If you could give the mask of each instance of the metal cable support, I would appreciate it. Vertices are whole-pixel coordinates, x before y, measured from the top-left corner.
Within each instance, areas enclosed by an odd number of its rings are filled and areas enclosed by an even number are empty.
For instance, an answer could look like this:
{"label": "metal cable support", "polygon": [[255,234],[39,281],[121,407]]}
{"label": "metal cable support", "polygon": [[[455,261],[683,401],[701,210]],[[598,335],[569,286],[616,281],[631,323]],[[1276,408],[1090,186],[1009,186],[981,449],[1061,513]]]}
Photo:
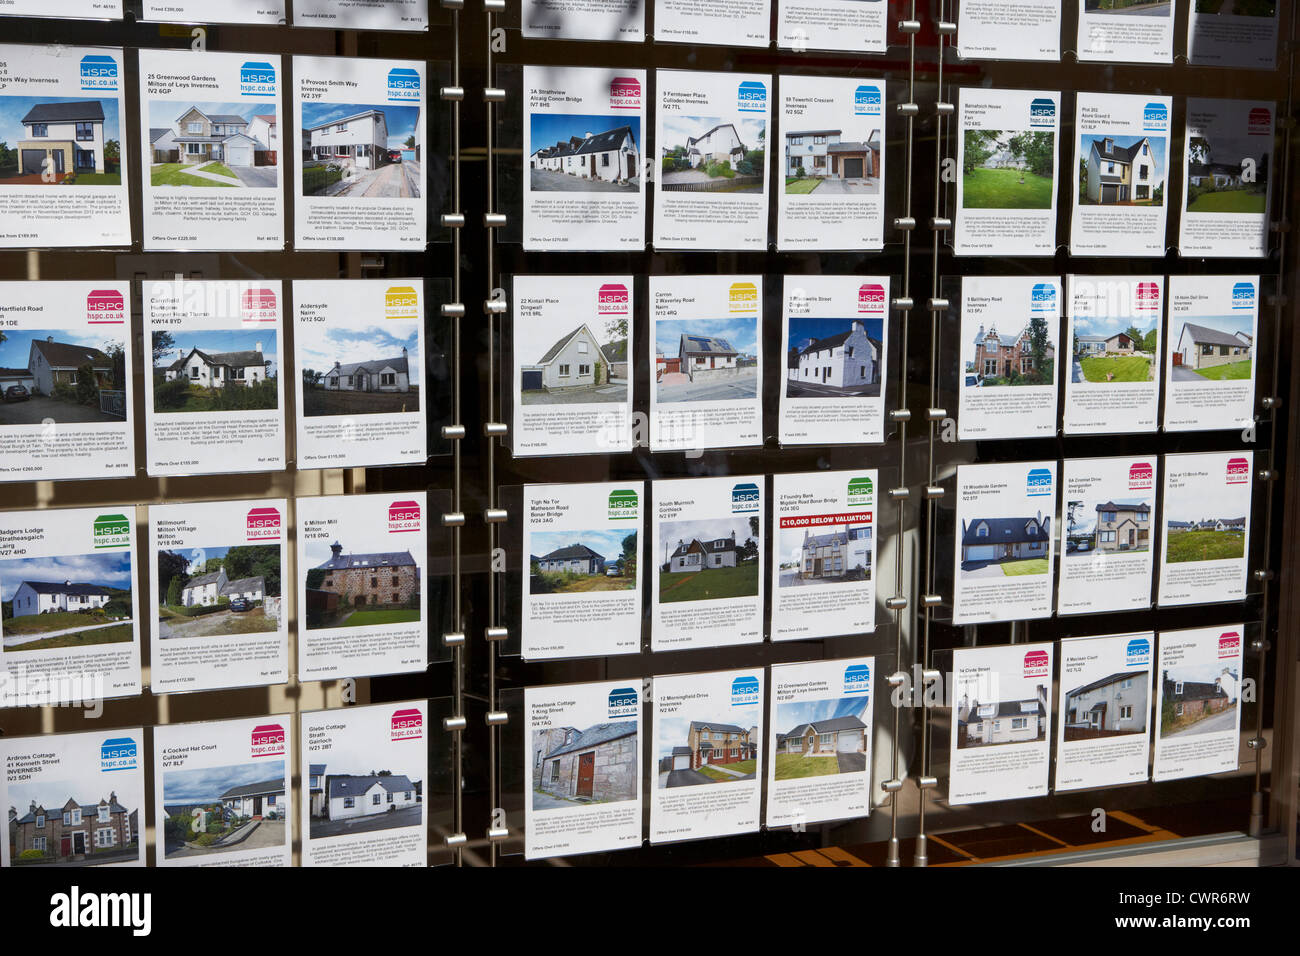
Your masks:
{"label": "metal cable support", "polygon": [[[454,834],[464,833],[463,794],[464,769],[463,731],[453,733]],[[455,629],[463,632],[462,571],[462,525],[452,526],[453,568],[453,618]],[[460,99],[452,101],[452,135],[453,153],[452,176],[452,211],[459,214],[461,208],[461,150]],[[453,316],[453,341],[452,382],[453,424],[461,424],[462,407],[461,392],[461,325],[459,316]],[[464,642],[459,642],[453,649],[454,685],[454,714],[463,717],[465,703]],[[462,512],[462,454],[461,441],[456,439],[453,443],[453,495],[452,512]],[[453,277],[453,302],[462,303],[460,228],[452,229]],[[452,87],[461,86],[459,40],[460,10],[452,10],[452,32],[453,36]],[[459,844],[455,850],[455,866],[463,866],[463,849]]]}
{"label": "metal cable support", "polygon": [[[498,862],[498,845],[491,837],[495,824],[496,809],[500,806],[498,765],[499,724],[489,721],[489,795],[490,803],[489,848],[489,865],[494,868]],[[485,120],[486,209],[495,213],[495,138],[494,133],[495,107],[493,98],[485,97]],[[488,422],[497,422],[496,348],[498,329],[497,314],[489,311],[488,346]],[[497,508],[495,465],[496,437],[487,436],[485,451],[487,509]],[[496,642],[489,639],[487,643],[488,715],[494,715],[498,708],[496,675],[497,657]],[[486,32],[485,87],[494,87],[494,69],[492,43],[494,17],[491,6],[486,6]],[[486,270],[490,298],[496,297],[495,230],[490,225],[487,231]],[[489,627],[494,628],[499,625],[496,586],[496,572],[490,570],[488,576]],[[496,523],[488,522],[489,561],[495,555],[499,540]]]}

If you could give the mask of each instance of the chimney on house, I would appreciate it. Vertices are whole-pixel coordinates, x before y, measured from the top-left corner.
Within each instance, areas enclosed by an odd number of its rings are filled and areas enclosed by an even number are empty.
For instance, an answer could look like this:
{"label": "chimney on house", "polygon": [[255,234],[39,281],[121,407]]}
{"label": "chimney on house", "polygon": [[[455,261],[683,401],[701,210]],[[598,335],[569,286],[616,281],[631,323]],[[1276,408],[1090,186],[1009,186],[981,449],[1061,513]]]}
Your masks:
{"label": "chimney on house", "polygon": [[255,350],[258,354],[262,352],[262,341],[257,341],[255,346]]}
{"label": "chimney on house", "polygon": [[338,559],[341,555],[342,547],[337,541],[331,545],[331,551],[334,559]]}
{"label": "chimney on house", "polygon": [[71,583],[70,580],[65,580],[64,583],[65,587],[70,587]]}
{"label": "chimney on house", "polygon": [[860,332],[864,332],[865,330],[863,323],[859,320],[854,320],[852,323],[852,327],[853,331]]}
{"label": "chimney on house", "polygon": [[53,343],[54,341],[52,334],[51,336],[47,336],[47,342],[49,343]]}

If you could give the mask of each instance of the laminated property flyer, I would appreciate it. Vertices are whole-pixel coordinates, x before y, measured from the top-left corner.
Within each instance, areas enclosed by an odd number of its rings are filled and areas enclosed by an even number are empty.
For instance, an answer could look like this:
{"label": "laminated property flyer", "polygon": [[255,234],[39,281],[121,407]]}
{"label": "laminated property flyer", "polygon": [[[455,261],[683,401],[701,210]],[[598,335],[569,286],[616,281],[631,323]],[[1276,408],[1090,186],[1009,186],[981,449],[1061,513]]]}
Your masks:
{"label": "laminated property flyer", "polygon": [[0,481],[127,477],[135,473],[130,282],[100,281],[0,282],[0,368],[4,369],[3,389],[5,401],[0,406]]}
{"label": "laminated property flyer", "polygon": [[699,452],[704,449],[762,445],[762,399],[758,391],[762,378],[761,329],[763,276],[676,276],[650,276],[650,334],[648,340],[650,377],[650,450]]}
{"label": "laminated property flyer", "polygon": [[654,843],[701,839],[759,830],[764,673],[761,669],[654,677],[651,684],[654,744],[650,762],[655,781],[651,790],[650,841]]}
{"label": "laminated property flyer", "polygon": [[148,475],[157,476],[273,471],[285,468],[285,418],[281,361],[283,296],[280,280],[242,281],[185,280],[178,276],[175,280],[143,282],[143,325],[151,353],[151,386],[146,394],[145,411]]}
{"label": "laminated property flyer", "polygon": [[1061,791],[1146,782],[1151,734],[1153,652],[1155,634],[1148,632],[1062,639],[1060,646],[1060,700],[1057,718],[1057,753],[1054,790]]}
{"label": "laminated property flyer", "polygon": [[645,38],[646,0],[521,0],[521,34],[525,37],[581,40],[642,42]]}
{"label": "laminated property flyer", "polygon": [[524,66],[524,186],[523,217],[525,249],[595,251],[645,248],[645,171],[648,164],[645,140],[645,70]]}
{"label": "laminated property flyer", "polygon": [[422,278],[358,280],[298,280],[294,281],[297,438],[298,468],[350,467],[423,463],[427,458],[424,317],[424,287]]}
{"label": "laminated property flyer", "polygon": [[961,285],[960,370],[958,437],[963,440],[1054,436],[1057,426],[1058,342],[1062,295],[1060,278],[1053,276],[963,276]]}
{"label": "laminated property flyer", "polygon": [[769,122],[771,75],[660,70],[656,71],[655,163],[658,179],[654,203],[654,245],[659,249],[763,250],[767,247]]}
{"label": "laminated property flyer", "polygon": [[528,687],[524,689],[525,733],[524,766],[531,769],[531,785],[525,808],[525,859],[538,859],[640,846],[642,839],[642,773],[643,733],[640,679],[633,682],[607,682],[546,687]]}
{"label": "laminated property flyer", "polygon": [[152,623],[151,688],[154,693],[183,692],[284,683],[288,676],[288,610],[282,584],[289,525],[286,499],[159,504],[149,508],[150,618]]}
{"label": "laminated property flyer", "polygon": [[887,322],[890,285],[889,276],[846,276],[802,275],[784,277],[783,341],[785,361],[780,394],[779,439],[784,444],[836,444],[884,442],[884,397],[888,382],[889,347]]}
{"label": "laminated property flyer", "polygon": [[401,866],[422,867],[427,864],[428,735],[428,701],[412,701],[303,713],[300,726],[302,866]]}
{"label": "laminated property flyer", "polygon": [[[778,194],[777,245],[780,250],[882,249],[885,170],[885,82],[838,77],[781,76],[780,81],[781,104],[778,126],[783,151],[780,183],[784,184]],[[860,0],[849,0],[862,7]]]}
{"label": "laminated property flyer", "polygon": [[953,246],[956,255],[1053,255],[1056,250],[1056,210],[1060,92],[963,88],[959,90],[957,153],[958,180]]}
{"label": "laminated property flyer", "polygon": [[1080,93],[1076,97],[1075,161],[1078,177],[1072,177],[1073,206],[1070,248],[1074,256],[1160,257],[1164,255],[1168,191],[1168,157],[1170,142],[1172,98],[1167,96]]}
{"label": "laminated property flyer", "polygon": [[1053,647],[1051,643],[953,649],[952,656],[953,697],[949,744],[950,768],[948,803],[958,805],[1046,795],[1048,791],[1049,727],[1052,711]]}
{"label": "laminated property flyer", "polygon": [[1061,556],[1058,610],[1061,615],[1149,609],[1151,601],[1155,532],[1154,516],[1157,457],[1140,455],[1114,458],[1068,459],[1063,463],[1062,488]]}
{"label": "laminated property flyer", "polygon": [[1163,275],[1111,276],[1068,276],[1068,313],[1066,339],[1070,344],[1070,374],[1066,377],[1063,429],[1066,434],[1154,432],[1157,426],[1164,280]]}
{"label": "laminated property flyer", "polygon": [[767,798],[765,823],[768,827],[798,825],[866,816],[870,813],[873,709],[872,683],[875,660],[873,656],[802,664],[773,665],[771,669],[771,705],[768,738]]}
{"label": "laminated property flyer", "polygon": [[153,730],[155,864],[160,867],[203,866],[275,867],[292,865],[293,821],[291,779],[292,715],[284,714],[257,718],[155,726]]}
{"label": "laminated property flyer", "polygon": [[1274,166],[1275,137],[1274,128],[1275,103],[1188,98],[1181,219],[1179,242],[1180,253],[1185,256],[1226,257],[1265,257],[1268,252],[1271,171]]}
{"label": "laminated property flyer", "polygon": [[5,769],[0,797],[12,810],[9,839],[0,842],[0,865],[7,867],[103,866],[145,866],[145,793],[143,728],[136,728],[0,739],[0,761]]}
{"label": "laminated property flyer", "polygon": [[1260,276],[1170,276],[1164,426],[1167,431],[1235,430],[1244,431],[1254,425],[1255,363]]}
{"label": "laminated property flyer", "polygon": [[426,63],[419,61],[333,57],[294,56],[294,128],[299,148],[294,150],[295,242],[297,249],[423,249],[427,242],[427,190],[423,156],[426,149]]}
{"label": "laminated property flyer", "polygon": [[1266,70],[1270,71],[1276,68],[1279,27],[1278,11],[1280,4],[1275,0],[1235,0],[1217,3],[1200,0],[1189,5],[1188,58],[1191,64]]}
{"label": "laminated property flyer", "polygon": [[85,19],[123,19],[123,7],[122,0],[6,0],[0,7],[0,16],[49,17]]}
{"label": "laminated property flyer", "polygon": [[1174,14],[1176,3],[1139,0],[1080,0],[1077,40],[1077,57],[1080,62],[1137,63],[1173,63]]}
{"label": "laminated property flyer", "polygon": [[1244,623],[1164,632],[1159,635],[1159,680],[1156,702],[1156,727],[1152,779],[1157,782],[1234,770],[1238,767],[1242,703]]}
{"label": "laminated property flyer", "polygon": [[125,246],[131,243],[128,184],[123,172],[127,151],[122,48],[0,45],[0,140],[9,145],[10,163],[0,176],[0,248]]}
{"label": "laminated property flyer", "polygon": [[634,283],[631,275],[587,276],[547,276],[515,275],[513,287],[513,424],[510,444],[515,456],[602,454],[632,451],[632,417],[629,352],[634,309]]}
{"label": "laminated property flyer", "polygon": [[651,551],[655,572],[651,648],[656,651],[755,643],[763,641],[764,476],[691,478],[655,481],[652,486],[653,506],[649,519],[653,522]]}
{"label": "laminated property flyer", "polygon": [[305,681],[424,671],[427,663],[427,629],[423,601],[428,519],[425,491],[397,493],[300,498],[295,501],[297,524],[298,612],[298,676]]}
{"label": "laminated property flyer", "polygon": [[888,48],[887,30],[888,18],[884,4],[854,0],[777,0],[777,44],[779,48],[798,51],[819,50],[871,53],[885,53]]}
{"label": "laminated property flyer", "polygon": [[524,659],[599,656],[639,652],[641,629],[641,561],[645,486],[643,482],[525,485],[523,490],[524,548],[529,570],[523,577],[521,639]]}
{"label": "laminated property flyer", "polygon": [[0,513],[0,597],[4,601],[0,622],[0,707],[72,704],[140,694],[141,686],[139,599],[135,584],[133,507],[109,506],[98,508]]}
{"label": "laminated property flyer", "polygon": [[720,43],[732,46],[767,47],[769,42],[771,0],[732,0],[725,4],[701,4],[685,0],[654,0],[654,39],[659,42],[702,43]]}
{"label": "laminated property flyer", "polygon": [[284,219],[281,160],[292,153],[278,121],[282,113],[282,67],[279,55],[177,50],[140,50],[141,163],[145,249],[222,250],[270,250],[284,247]]}
{"label": "laminated property flyer", "polygon": [[141,20],[148,21],[183,23],[229,23],[270,25],[286,23],[286,0],[143,0]]}
{"label": "laminated property flyer", "polygon": [[1054,560],[1052,523],[1055,515],[1056,461],[962,465],[957,468],[953,624],[964,624],[1008,620],[1025,620],[1051,616]]}
{"label": "laminated property flyer", "polygon": [[959,0],[956,44],[959,57],[970,60],[1023,60],[1056,62],[1060,60],[1062,12],[1060,0]]}
{"label": "laminated property flyer", "polygon": [[320,27],[334,29],[401,31],[422,31],[428,28],[428,0],[293,0],[293,25],[299,27]]}
{"label": "laminated property flyer", "polygon": [[878,473],[874,468],[855,471],[822,471],[804,474],[782,474],[774,475],[771,640],[798,640],[874,631],[876,531],[874,520],[877,502]]}
{"label": "laminated property flyer", "polygon": [[1166,455],[1164,468],[1163,525],[1158,601],[1162,607],[1238,601],[1245,599],[1248,576],[1248,546],[1250,535],[1253,471],[1253,452],[1247,451]]}

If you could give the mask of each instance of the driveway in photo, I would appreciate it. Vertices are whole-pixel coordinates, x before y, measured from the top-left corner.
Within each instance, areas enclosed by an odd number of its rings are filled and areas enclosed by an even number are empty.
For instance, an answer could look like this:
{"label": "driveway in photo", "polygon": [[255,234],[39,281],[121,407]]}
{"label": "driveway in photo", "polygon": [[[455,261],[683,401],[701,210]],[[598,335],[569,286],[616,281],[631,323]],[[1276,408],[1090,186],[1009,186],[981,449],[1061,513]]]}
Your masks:
{"label": "driveway in photo", "polygon": [[250,188],[278,188],[278,170],[276,166],[241,166],[239,167],[229,167],[243,185]]}
{"label": "driveway in photo", "polygon": [[[532,191],[547,192],[553,191],[566,192],[604,192],[635,193],[639,192],[639,183],[634,179],[625,184],[620,184],[598,179],[594,180],[586,179],[553,170],[530,169],[530,182]],[[705,174],[704,179],[709,179]]]}
{"label": "driveway in photo", "polygon": [[337,820],[314,818],[310,821],[309,830],[311,839],[355,833],[374,831],[393,828],[421,825],[421,806],[417,804],[413,806],[360,817]]}
{"label": "driveway in photo", "polygon": [[123,419],[108,415],[96,408],[57,400],[43,396],[33,396],[23,402],[0,403],[0,424],[14,425],[19,424],[40,424],[48,419],[61,424],[71,423],[114,422],[121,423]]}
{"label": "driveway in photo", "polygon": [[670,788],[708,784],[716,782],[695,770],[673,770],[667,774],[666,787]]}

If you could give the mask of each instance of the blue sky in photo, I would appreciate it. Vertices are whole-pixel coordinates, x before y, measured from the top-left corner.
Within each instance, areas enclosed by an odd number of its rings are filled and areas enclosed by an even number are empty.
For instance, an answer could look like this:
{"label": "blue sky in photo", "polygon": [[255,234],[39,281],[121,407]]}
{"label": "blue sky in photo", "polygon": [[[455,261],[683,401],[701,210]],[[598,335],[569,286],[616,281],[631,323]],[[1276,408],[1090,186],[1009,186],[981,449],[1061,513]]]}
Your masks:
{"label": "blue sky in photo", "polygon": [[635,143],[640,152],[641,140],[640,119],[639,115],[577,114],[533,113],[530,118],[530,144],[533,151],[567,140],[572,136],[582,138],[589,132],[595,135],[626,125],[630,127]]}
{"label": "blue sky in photo", "polygon": [[788,733],[800,724],[846,716],[862,717],[862,713],[869,702],[868,694],[861,696],[777,704],[774,718],[777,735]]}
{"label": "blue sky in photo", "polygon": [[678,146],[686,147],[687,138],[699,138],[718,125],[733,124],[746,150],[760,149],[765,144],[760,142],[759,135],[765,128],[765,123],[760,114],[755,114],[758,118],[743,117],[738,113],[726,117],[712,116],[691,116],[663,113],[660,118],[663,141],[656,146],[670,148]]}
{"label": "blue sky in photo", "polygon": [[1249,335],[1253,334],[1252,312],[1244,311],[1234,315],[1212,316],[1198,315],[1177,319],[1171,316],[1169,330],[1171,348],[1177,346],[1178,338],[1186,322],[1226,333],[1230,335],[1240,332]]}
{"label": "blue sky in photo", "polygon": [[11,600],[23,580],[37,582],[63,582],[84,583],[128,590],[132,587],[131,563],[129,552],[109,553],[46,557],[18,558],[0,561],[0,599]]}
{"label": "blue sky in photo", "polygon": [[197,108],[206,115],[211,116],[215,114],[238,115],[249,121],[256,115],[276,115],[276,109],[273,103],[188,102],[180,99],[151,100],[149,114],[149,127],[177,129],[177,120],[192,108]]}
{"label": "blue sky in photo", "polygon": [[415,134],[418,125],[419,107],[387,104],[350,104],[313,102],[302,104],[302,128],[310,129],[325,123],[338,121],[372,109],[384,114],[388,132],[388,147],[395,148],[403,146],[407,138]]}
{"label": "blue sky in photo", "polygon": [[758,318],[754,316],[732,318],[679,320],[679,319],[655,321],[656,348],[670,358],[679,354],[680,339],[682,334],[701,335],[725,339],[736,351],[758,356],[757,335]]}
{"label": "blue sky in photo", "polygon": [[[1154,180],[1157,184],[1163,181],[1163,171],[1165,167],[1166,138],[1162,136],[1122,135],[1109,135],[1117,148],[1128,148],[1144,138],[1149,139],[1152,155],[1153,167],[1152,172]],[[1092,143],[1107,138],[1108,133],[1100,132],[1082,134],[1081,139],[1083,147],[1083,159],[1087,158],[1090,152]]]}
{"label": "blue sky in photo", "polygon": [[827,318],[813,318],[791,317],[789,321],[789,337],[787,343],[787,350],[797,345],[803,347],[812,340],[817,340],[849,331],[853,321],[860,321],[864,326],[867,335],[878,341],[882,340],[883,319]]}
{"label": "blue sky in photo", "polygon": [[196,331],[187,331],[170,329],[175,344],[157,363],[156,367],[165,368],[175,362],[179,356],[177,350],[183,350],[187,355],[193,347],[209,354],[216,353],[254,350],[260,341],[264,359],[271,361],[270,375],[278,375],[278,354],[276,350],[276,332],[272,329]]}
{"label": "blue sky in photo", "polygon": [[531,535],[530,552],[540,557],[560,548],[575,544],[584,545],[598,552],[609,562],[617,560],[623,554],[622,543],[624,538],[634,530],[626,529],[535,532]]}
{"label": "blue sky in photo", "polygon": [[687,746],[690,721],[711,722],[739,727],[746,731],[761,724],[761,708],[757,706],[733,707],[724,707],[702,703],[698,711],[692,712],[688,702],[678,716],[660,717],[658,724],[657,757],[670,756],[673,746]]}
{"label": "blue sky in photo", "polygon": [[115,343],[120,346],[124,345],[123,337],[112,335],[107,329],[88,333],[65,329],[31,330],[4,329],[3,333],[5,340],[0,343],[0,367],[27,369],[30,352],[30,344],[33,339],[45,340],[52,336],[55,342],[89,347],[107,351],[107,347]]}
{"label": "blue sky in photo", "polygon": [[18,141],[27,138],[25,128],[20,121],[34,105],[41,104],[99,100],[104,116],[104,139],[121,141],[117,101],[111,97],[41,96],[23,96],[5,95],[0,97],[0,141],[15,149]]}
{"label": "blue sky in photo", "polygon": [[234,787],[274,780],[283,780],[285,773],[285,764],[283,760],[266,760],[245,764],[183,770],[168,770],[164,772],[164,804],[179,804],[217,802],[223,793]]}
{"label": "blue sky in photo", "polygon": [[421,383],[417,324],[413,321],[385,320],[384,324],[377,322],[363,327],[349,326],[340,327],[323,324],[299,325],[296,330],[297,340],[295,345],[298,368],[326,372],[337,363],[345,365],[374,360],[390,359],[400,357],[403,346],[408,350],[408,377],[412,387]]}
{"label": "blue sky in photo", "polygon": [[1135,326],[1145,334],[1157,326],[1157,320],[1145,320],[1129,315],[1119,316],[1113,315],[1092,316],[1074,316],[1074,332],[1079,335],[1102,335],[1109,336],[1126,331],[1131,326]]}
{"label": "blue sky in photo", "polygon": [[144,814],[143,800],[129,792],[135,788],[131,782],[116,779],[127,775],[120,772],[104,773],[90,767],[80,767],[86,776],[78,780],[49,780],[42,777],[22,783],[9,784],[7,790],[8,804],[17,810],[20,817],[29,812],[32,801],[45,808],[49,816],[61,815],[62,806],[71,798],[84,805],[97,805],[101,799],[107,799],[111,793],[116,792],[119,804],[129,811],[137,810],[142,821]]}

